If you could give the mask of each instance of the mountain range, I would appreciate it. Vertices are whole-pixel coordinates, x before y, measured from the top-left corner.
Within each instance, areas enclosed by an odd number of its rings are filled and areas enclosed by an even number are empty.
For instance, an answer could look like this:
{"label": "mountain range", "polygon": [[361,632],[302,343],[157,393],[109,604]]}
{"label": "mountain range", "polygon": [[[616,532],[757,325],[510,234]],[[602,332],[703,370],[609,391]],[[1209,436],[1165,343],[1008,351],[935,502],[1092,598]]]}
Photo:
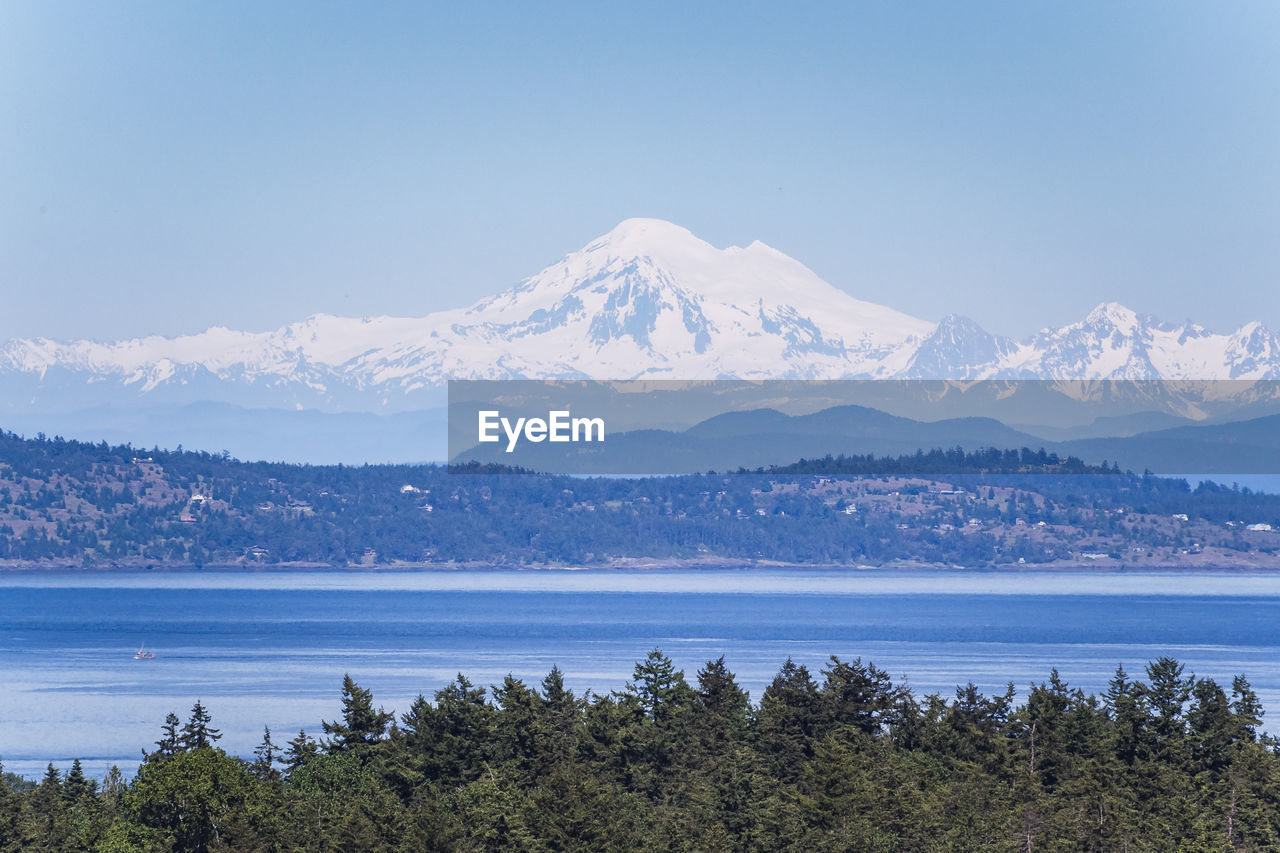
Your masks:
{"label": "mountain range", "polygon": [[745,247],[715,248],[677,225],[654,219],[631,219],[508,290],[464,308],[415,318],[315,316],[270,332],[249,332],[216,327],[197,334],[116,341],[13,339],[0,347],[0,399],[8,412],[60,411],[121,403],[176,404],[213,400],[247,407],[392,412],[439,406],[442,384],[450,378],[906,379],[1213,380],[1280,379],[1280,340],[1257,321],[1224,335],[1191,323],[1172,325],[1114,303],[1101,304],[1078,322],[1017,341],[988,333],[973,321],[953,313],[934,323],[852,297],[786,255],[757,241]]}
{"label": "mountain range", "polygon": [[[835,455],[905,458],[919,451],[963,449],[971,453],[989,448],[1042,450],[1096,465],[1112,462],[1124,470],[1171,475],[1225,475],[1246,485],[1263,481],[1271,491],[1280,472],[1280,414],[1227,423],[1184,425],[1132,434],[1055,440],[1014,429],[991,417],[966,417],[919,421],[860,406],[847,404],[803,415],[789,415],[772,409],[726,412],[682,430],[642,429],[615,433],[598,444],[521,444],[509,454],[502,445],[475,445],[455,455],[454,462],[504,465],[557,474],[685,474],[787,465],[801,459],[816,460]],[[958,472],[944,467],[934,472],[945,475]]]}

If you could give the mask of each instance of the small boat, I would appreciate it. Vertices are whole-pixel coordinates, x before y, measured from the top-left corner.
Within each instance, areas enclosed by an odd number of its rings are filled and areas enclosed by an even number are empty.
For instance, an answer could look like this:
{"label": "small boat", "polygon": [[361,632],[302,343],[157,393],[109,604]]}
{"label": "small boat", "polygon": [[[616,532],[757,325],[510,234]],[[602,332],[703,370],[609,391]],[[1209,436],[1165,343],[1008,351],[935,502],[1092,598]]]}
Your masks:
{"label": "small boat", "polygon": [[156,658],[156,653],[145,650],[145,645],[141,645],[134,656],[135,660],[148,660]]}

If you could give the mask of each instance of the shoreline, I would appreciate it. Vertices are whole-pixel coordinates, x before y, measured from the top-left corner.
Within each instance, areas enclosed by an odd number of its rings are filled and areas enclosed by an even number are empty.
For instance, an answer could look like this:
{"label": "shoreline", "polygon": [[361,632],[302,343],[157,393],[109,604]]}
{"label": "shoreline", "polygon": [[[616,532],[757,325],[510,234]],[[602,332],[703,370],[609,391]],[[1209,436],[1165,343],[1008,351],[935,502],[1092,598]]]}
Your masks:
{"label": "shoreline", "polygon": [[321,563],[280,563],[263,565],[225,564],[197,566],[179,563],[123,564],[104,566],[80,566],[47,562],[40,563],[0,561],[0,576],[52,574],[109,575],[289,574],[293,573],[342,574],[404,574],[482,572],[572,573],[624,573],[722,571],[748,572],[763,571],[797,571],[842,573],[995,574],[1016,575],[1049,573],[1093,575],[1166,574],[1280,575],[1280,559],[1270,566],[1246,561],[1238,564],[1108,564],[1069,562],[977,566],[970,567],[953,564],[896,563],[883,565],[799,563],[764,561],[635,558],[613,561],[600,565],[471,563],[401,563],[337,566]]}

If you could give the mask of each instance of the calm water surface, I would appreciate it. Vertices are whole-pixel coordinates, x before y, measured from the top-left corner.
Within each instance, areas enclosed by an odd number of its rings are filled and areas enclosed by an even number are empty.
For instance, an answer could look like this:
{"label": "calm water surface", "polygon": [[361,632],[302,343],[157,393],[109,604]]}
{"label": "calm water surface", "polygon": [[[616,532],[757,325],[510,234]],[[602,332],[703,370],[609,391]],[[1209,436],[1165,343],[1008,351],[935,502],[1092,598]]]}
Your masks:
{"label": "calm water surface", "polygon": [[[1043,681],[1055,665],[1069,684],[1100,692],[1119,663],[1133,674],[1158,655],[1174,655],[1198,675],[1229,682],[1232,674],[1246,673],[1273,716],[1280,721],[1280,574],[1123,574],[703,570],[628,572],[582,571],[533,572],[76,574],[0,575],[0,754],[5,769],[37,777],[50,759],[64,768],[75,755],[99,778],[112,763],[131,773],[142,747],[152,745],[169,710],[184,718],[197,698],[209,709],[229,751],[247,756],[269,724],[278,743],[340,714],[340,680],[348,672],[384,706],[401,712],[418,693],[432,694],[461,671],[479,685],[493,684],[509,673],[536,684],[555,663],[575,690],[605,692],[623,687],[637,659],[658,645],[693,677],[699,665],[722,654],[755,700],[788,655],[817,673],[829,654],[869,659],[921,692],[952,694],[957,684],[973,681],[988,692]],[[158,654],[153,661],[132,659],[140,642]]]}

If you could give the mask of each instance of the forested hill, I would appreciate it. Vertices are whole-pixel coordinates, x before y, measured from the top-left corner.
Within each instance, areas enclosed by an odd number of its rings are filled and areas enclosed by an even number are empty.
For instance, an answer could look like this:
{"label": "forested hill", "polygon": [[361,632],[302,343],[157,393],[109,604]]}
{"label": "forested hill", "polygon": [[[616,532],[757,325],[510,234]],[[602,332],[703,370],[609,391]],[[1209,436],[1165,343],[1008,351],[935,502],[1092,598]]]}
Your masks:
{"label": "forested hill", "polygon": [[761,561],[818,565],[907,565],[1270,566],[1280,553],[1280,496],[1124,473],[1034,451],[935,451],[889,460],[860,457],[804,461],[767,471],[630,479],[454,472],[431,465],[315,466],[236,461],[225,455],[139,449],[2,433],[0,437],[0,565],[128,567],[431,565],[626,565],[649,560],[748,564]]}
{"label": "forested hill", "polygon": [[1260,699],[1242,675],[1225,687],[1192,675],[1173,659],[1159,658],[1136,678],[1119,669],[1100,698],[1069,687],[1055,672],[1015,703],[1014,690],[986,696],[969,683],[950,698],[916,695],[871,663],[832,657],[818,674],[788,659],[755,704],[720,657],[688,679],[657,649],[636,665],[632,681],[610,695],[574,696],[556,668],[536,687],[509,676],[490,690],[463,677],[394,714],[348,676],[331,719],[295,735],[266,731],[250,762],[218,748],[217,709],[196,702],[186,723],[171,713],[131,783],[112,771],[100,787],[75,764],[61,774],[52,765],[37,786],[8,775],[0,786],[0,850],[95,851],[519,851],[523,853],[629,851],[872,851],[918,853],[1047,851],[1179,853],[1280,850],[1280,766],[1275,741],[1262,734]]}

